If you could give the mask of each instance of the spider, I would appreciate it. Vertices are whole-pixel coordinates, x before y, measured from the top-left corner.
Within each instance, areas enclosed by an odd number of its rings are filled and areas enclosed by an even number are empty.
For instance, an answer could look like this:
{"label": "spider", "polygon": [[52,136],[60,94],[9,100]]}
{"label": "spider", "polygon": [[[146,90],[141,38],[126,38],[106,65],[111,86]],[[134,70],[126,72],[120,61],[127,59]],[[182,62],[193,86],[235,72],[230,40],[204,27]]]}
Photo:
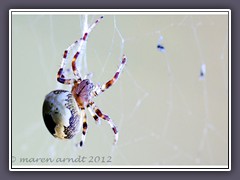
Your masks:
{"label": "spider", "polygon": [[[83,37],[76,41],[65,50],[63,55],[62,62],[57,74],[57,81],[63,84],[72,86],[71,92],[64,90],[56,90],[49,93],[45,98],[43,106],[43,116],[45,124],[48,129],[52,135],[58,138],[63,139],[70,139],[77,134],[78,134],[82,125],[82,137],[80,142],[78,146],[82,147],[84,144],[88,128],[87,118],[85,110],[88,109],[91,115],[98,124],[100,122],[99,117],[107,121],[111,128],[114,134],[114,144],[116,144],[118,140],[118,131],[114,123],[110,117],[102,112],[96,105],[93,100],[94,97],[96,97],[107,90],[109,88],[118,80],[123,69],[126,63],[127,59],[125,55],[123,55],[121,63],[112,79],[108,81],[101,86],[98,84],[94,85],[88,77],[88,75],[83,78],[81,78],[77,68],[76,62],[82,50],[82,46],[86,41],[90,33],[103,17],[102,16],[94,22],[83,35]],[[79,42],[79,46],[72,60],[72,66],[73,74],[75,78],[69,79],[65,78],[64,73],[65,64],[69,52]]]}

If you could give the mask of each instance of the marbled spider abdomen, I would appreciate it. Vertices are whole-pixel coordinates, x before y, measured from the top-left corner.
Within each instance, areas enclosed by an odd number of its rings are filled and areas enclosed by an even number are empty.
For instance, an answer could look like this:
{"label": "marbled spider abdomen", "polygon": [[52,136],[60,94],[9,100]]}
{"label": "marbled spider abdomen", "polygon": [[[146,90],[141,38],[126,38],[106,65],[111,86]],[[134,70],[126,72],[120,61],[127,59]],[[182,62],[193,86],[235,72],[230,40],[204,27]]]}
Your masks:
{"label": "marbled spider abdomen", "polygon": [[79,109],[75,100],[73,96],[69,91],[63,90],[55,90],[46,95],[43,105],[42,113],[45,124],[50,133],[55,137],[62,139],[70,139],[74,136],[80,132],[81,128],[82,120],[81,118]]}

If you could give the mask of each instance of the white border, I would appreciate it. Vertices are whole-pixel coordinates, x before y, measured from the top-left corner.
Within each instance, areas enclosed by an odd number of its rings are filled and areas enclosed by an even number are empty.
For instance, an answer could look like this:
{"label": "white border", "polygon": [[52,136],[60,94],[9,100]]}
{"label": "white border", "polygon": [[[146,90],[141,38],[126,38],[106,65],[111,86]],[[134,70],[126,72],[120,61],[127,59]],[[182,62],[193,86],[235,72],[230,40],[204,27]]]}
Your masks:
{"label": "white border", "polygon": [[[230,171],[231,169],[231,10],[229,9],[174,9],[112,9],[10,9],[9,12],[9,92],[9,155],[9,170],[12,171],[70,171]],[[195,15],[225,15],[229,14],[229,38],[228,36],[229,42],[229,55],[228,53],[229,65],[228,69],[229,71],[228,75],[229,77],[228,81],[229,93],[229,122],[229,150],[229,156],[228,158],[229,162],[229,166],[199,166],[146,166],[94,166],[66,166],[66,169],[59,169],[65,166],[33,166],[35,165],[27,166],[15,166],[11,167],[12,156],[11,151],[12,146],[11,137],[11,123],[12,119],[11,112],[12,112],[11,105],[12,100],[11,87],[11,66],[12,68],[11,62],[12,58],[11,53],[12,53],[11,44],[12,41],[11,36],[11,29],[12,31],[11,22],[11,16],[14,15],[64,15],[96,14],[117,15],[153,15],[184,15],[188,14]],[[90,169],[79,169],[81,168],[92,168]],[[18,168],[20,169],[13,169]]]}
{"label": "white border", "polygon": [[228,28],[229,33],[228,40],[228,47],[229,45],[228,52],[229,52],[228,57],[228,67],[229,65],[228,70],[229,70],[228,75],[229,76],[228,83],[228,96],[229,94],[228,100],[229,100],[228,104],[229,108],[228,110],[229,120],[228,119],[229,125],[229,135],[228,133],[229,137],[228,142],[229,147],[228,152],[229,150],[229,158],[228,156],[229,164],[229,170],[231,170],[231,10],[229,10],[229,16],[228,20],[229,24],[229,30]]}
{"label": "white border", "polygon": [[12,110],[12,103],[11,105],[12,99],[12,90],[11,83],[12,85],[11,69],[12,65],[11,64],[12,59],[11,52],[12,54],[11,44],[12,40],[11,35],[12,26],[11,28],[11,9],[9,12],[9,170],[11,170],[12,166],[11,168],[12,154],[11,150],[12,140],[11,142],[12,138],[11,136],[12,132],[12,127],[11,129],[12,125],[11,124],[12,118],[11,114]]}
{"label": "white border", "polygon": [[[221,169],[224,168],[229,168],[226,166],[222,166],[218,165],[214,166],[165,166],[161,167],[157,166],[141,166],[137,165],[133,166],[106,166],[52,166],[48,165],[38,166],[30,165],[32,166],[26,166],[22,165],[24,166],[14,166],[14,168],[21,168],[19,169],[11,169],[11,171],[37,171],[35,170],[42,171],[231,171],[227,169]],[[82,169],[84,168],[90,168],[88,169]],[[62,168],[67,167],[64,169]],[[25,169],[20,169],[23,168]],[[43,168],[45,169],[40,169]]]}
{"label": "white border", "polygon": [[[195,10],[187,9],[176,10],[170,9],[142,9],[144,10],[138,9],[41,9],[37,10],[25,9],[18,10],[16,9],[12,9],[13,15],[63,15],[61,14],[68,15],[79,15],[83,14],[92,15],[100,14],[111,15],[143,15],[141,14],[148,15],[190,15],[188,14],[195,15],[199,15],[199,12],[201,12],[201,15],[227,15],[230,10],[228,9],[193,9]],[[198,11],[196,12],[193,11]]]}

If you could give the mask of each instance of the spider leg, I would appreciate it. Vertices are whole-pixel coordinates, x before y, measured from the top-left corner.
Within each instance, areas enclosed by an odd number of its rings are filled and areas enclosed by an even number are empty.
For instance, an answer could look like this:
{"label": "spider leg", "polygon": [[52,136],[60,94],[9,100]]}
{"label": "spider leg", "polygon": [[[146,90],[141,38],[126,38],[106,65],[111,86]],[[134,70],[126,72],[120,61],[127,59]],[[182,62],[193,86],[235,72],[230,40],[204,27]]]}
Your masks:
{"label": "spider leg", "polygon": [[79,56],[82,49],[82,47],[84,43],[87,39],[89,35],[92,30],[100,21],[103,17],[102,15],[101,17],[94,22],[88,29],[84,34],[82,38],[80,40],[80,44],[75,55],[74,56],[72,60],[72,67],[74,75],[77,76],[78,74],[76,63],[76,61],[78,57]]}
{"label": "spider leg", "polygon": [[80,145],[81,148],[84,144],[88,128],[87,122],[87,118],[85,110],[85,108],[81,108],[82,113],[83,117],[82,133],[82,137],[79,145]]}
{"label": "spider leg", "polygon": [[118,80],[123,69],[127,61],[127,59],[125,55],[123,55],[121,64],[120,65],[113,78],[106,83],[101,86],[97,86],[95,90],[92,92],[92,96],[97,96],[102,93],[109,88]]}
{"label": "spider leg", "polygon": [[94,119],[97,124],[100,124],[100,120],[98,116],[98,114],[97,116],[93,109],[91,105],[89,104],[87,104],[87,107],[90,113]]}
{"label": "spider leg", "polygon": [[57,81],[63,84],[73,84],[74,80],[75,79],[65,79],[64,75],[63,74],[63,68],[64,70],[66,60],[70,50],[72,50],[74,46],[76,46],[79,42],[79,46],[77,52],[74,56],[72,60],[72,67],[74,75],[80,80],[81,80],[80,74],[78,72],[76,66],[76,61],[79,55],[82,48],[84,42],[86,41],[89,34],[92,30],[103,17],[102,15],[98,20],[95,21],[84,34],[83,37],[76,41],[65,50],[63,56],[60,68],[57,74]]}
{"label": "spider leg", "polygon": [[100,109],[96,106],[94,102],[91,102],[90,104],[97,115],[101,118],[107,121],[110,126],[112,129],[114,133],[114,144],[116,144],[118,140],[118,131],[116,127],[111,118],[107,115],[102,113]]}
{"label": "spider leg", "polygon": [[64,75],[63,74],[63,70],[66,64],[65,62],[67,61],[67,57],[69,53],[69,50],[70,52],[73,48],[73,47],[77,45],[77,42],[78,44],[80,40],[78,40],[76,41],[67,48],[64,52],[62,59],[61,65],[59,70],[57,74],[57,81],[63,84],[73,84],[74,80],[75,79],[65,79]]}

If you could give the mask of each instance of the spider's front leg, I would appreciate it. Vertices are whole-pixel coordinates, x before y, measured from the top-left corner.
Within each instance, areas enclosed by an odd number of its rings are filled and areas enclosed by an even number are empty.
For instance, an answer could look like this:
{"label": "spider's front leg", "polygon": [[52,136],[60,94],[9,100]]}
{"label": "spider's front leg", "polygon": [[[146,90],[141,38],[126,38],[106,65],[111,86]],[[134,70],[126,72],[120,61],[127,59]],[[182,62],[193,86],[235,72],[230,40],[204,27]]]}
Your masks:
{"label": "spider's front leg", "polygon": [[97,86],[95,90],[92,92],[92,96],[97,96],[102,93],[109,88],[118,80],[123,69],[127,61],[127,57],[124,55],[123,55],[121,64],[120,65],[113,78],[106,83],[101,86]]}
{"label": "spider's front leg", "polygon": [[63,74],[63,68],[60,68],[57,74],[57,81],[63,84],[73,84],[75,80],[73,79],[65,79],[65,76]]}
{"label": "spider's front leg", "polygon": [[78,72],[76,62],[82,50],[83,45],[86,41],[90,33],[94,28],[100,21],[102,18],[103,20],[103,16],[102,16],[94,22],[88,29],[85,33],[84,31],[83,37],[76,41],[65,50],[63,56],[61,66],[57,74],[57,81],[63,84],[73,84],[74,80],[75,79],[65,79],[64,75],[63,74],[63,70],[65,66],[65,62],[67,61],[67,57],[69,53],[73,48],[75,46],[78,44],[79,44],[77,51],[72,59],[72,68],[74,76],[76,76],[78,80],[82,81],[81,80],[81,79],[79,71]]}
{"label": "spider's front leg", "polygon": [[73,47],[77,45],[81,39],[77,41],[76,41],[65,50],[63,55],[61,65],[59,71],[58,69],[57,77],[57,81],[63,84],[72,84],[74,83],[74,79],[65,79],[64,73],[63,70],[64,70],[67,59],[67,57],[69,53],[69,51],[73,49]]}
{"label": "spider's front leg", "polygon": [[80,78],[79,72],[78,72],[77,68],[76,61],[82,50],[83,45],[87,40],[91,31],[93,30],[95,26],[99,23],[102,18],[103,20],[103,16],[102,16],[94,22],[88,29],[85,33],[84,31],[83,37],[80,40],[79,44],[80,44],[77,50],[77,51],[74,56],[72,60],[72,67],[74,75]]}

